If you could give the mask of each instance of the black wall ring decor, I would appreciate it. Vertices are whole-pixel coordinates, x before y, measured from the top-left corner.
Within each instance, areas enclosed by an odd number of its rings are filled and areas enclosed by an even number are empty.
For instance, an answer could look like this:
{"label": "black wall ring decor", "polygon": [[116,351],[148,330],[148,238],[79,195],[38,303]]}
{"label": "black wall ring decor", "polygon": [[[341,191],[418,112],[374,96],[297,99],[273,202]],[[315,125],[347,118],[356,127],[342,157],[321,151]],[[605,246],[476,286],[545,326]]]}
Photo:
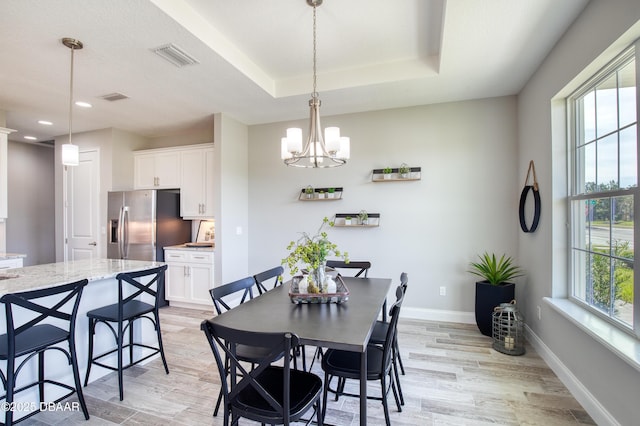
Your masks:
{"label": "black wall ring decor", "polygon": [[[522,231],[526,233],[532,233],[536,230],[539,223],[541,211],[541,202],[539,193],[537,180],[535,172],[535,167],[532,159],[529,164],[525,185],[521,193],[519,205],[519,220]],[[530,228],[527,224],[525,218],[525,207],[527,196],[530,191],[532,191],[534,196],[534,216]],[[533,185],[528,185],[529,178],[531,171],[533,175]]]}

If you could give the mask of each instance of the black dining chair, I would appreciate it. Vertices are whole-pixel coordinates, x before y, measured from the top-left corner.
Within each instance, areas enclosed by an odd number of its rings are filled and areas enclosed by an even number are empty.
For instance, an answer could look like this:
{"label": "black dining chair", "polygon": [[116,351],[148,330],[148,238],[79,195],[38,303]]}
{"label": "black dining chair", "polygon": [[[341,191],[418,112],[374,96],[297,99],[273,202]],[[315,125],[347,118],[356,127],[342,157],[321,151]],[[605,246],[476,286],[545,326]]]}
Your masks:
{"label": "black dining chair", "polygon": [[[299,344],[298,336],[288,332],[276,333],[253,332],[228,328],[210,320],[204,321],[201,325],[213,352],[221,379],[222,392],[224,400],[224,425],[237,424],[239,418],[244,418],[265,424],[287,424],[301,420],[303,415],[314,408],[317,425],[322,425],[322,379],[313,373],[290,368],[291,350]],[[246,369],[238,354],[239,347],[256,347],[265,353],[252,369]],[[284,356],[283,366],[271,365]]]}
{"label": "black dining chair", "polygon": [[276,267],[272,268],[254,275],[253,277],[255,281],[258,291],[260,295],[268,291],[267,282],[271,280],[273,284],[272,289],[282,284],[282,277],[285,269],[281,266]]}
{"label": "black dining chair", "polygon": [[[398,363],[402,373],[405,376],[405,372],[401,357],[396,333],[393,345],[392,362],[393,360],[393,371],[396,381],[401,405],[404,405],[404,399],[401,385],[398,373]],[[384,344],[390,323],[388,322],[378,320],[375,324],[368,344],[378,345],[380,346]],[[406,272],[402,272],[400,276],[400,286],[403,290],[403,295],[406,294],[408,283],[408,275]]]}
{"label": "black dining chair", "polygon": [[[395,378],[392,373],[393,357],[393,345],[395,338],[400,309],[404,298],[403,288],[399,285],[396,290],[397,299],[390,309],[390,317],[389,326],[384,344],[383,346],[371,345],[367,346],[367,380],[379,380],[381,388],[381,397],[367,396],[368,399],[381,400],[387,426],[391,425],[388,410],[387,398],[390,388],[393,392],[398,411],[402,411],[401,405],[395,382]],[[324,354],[322,360],[322,368],[325,372],[323,398],[325,402],[323,408],[323,419],[326,413],[328,391],[335,393],[336,401],[340,395],[359,397],[360,395],[344,392],[346,380],[351,379],[360,380],[360,353],[334,349],[328,349]],[[338,377],[338,382],[334,390],[330,387],[333,377]]]}
{"label": "black dining chair", "polygon": [[[7,333],[0,335],[0,359],[7,362],[6,375],[0,371],[0,375],[6,393],[1,397],[9,407],[15,402],[15,395],[38,385],[39,403],[46,402],[45,385],[53,385],[70,391],[52,402],[56,404],[76,392],[85,420],[90,418],[83,395],[79,374],[75,343],[75,332],[76,318],[83,289],[89,282],[85,279],[55,287],[2,295],[0,300],[5,306]],[[45,373],[45,352],[49,350],[59,351],[65,355],[72,369],[74,385],[46,378]],[[37,356],[37,381],[29,384],[18,383],[17,377],[30,360]],[[4,409],[4,425],[11,425],[26,419],[38,413],[37,408],[15,421],[13,409]],[[64,341],[68,345],[68,349],[61,345]],[[53,372],[59,375],[59,369]],[[35,408],[43,405],[34,404]],[[19,362],[18,358],[26,357]]]}
{"label": "black dining chair", "polygon": [[367,261],[350,261],[348,262],[340,260],[327,260],[326,266],[337,270],[343,275],[347,276],[344,271],[340,271],[344,269],[350,270],[351,274],[349,275],[356,277],[367,277],[368,271],[371,267],[371,262]]}
{"label": "black dining chair", "polygon": [[[246,277],[209,290],[217,315],[220,315],[238,305],[253,298],[253,287],[256,282],[253,277]],[[267,349],[258,347],[253,345],[239,345],[236,349],[236,355],[238,359],[253,365],[260,362],[268,353]],[[215,405],[213,416],[217,416],[223,396],[223,389],[221,389]],[[229,374],[230,365],[228,358],[225,362],[226,368],[226,374]]]}
{"label": "black dining chair", "polygon": [[[167,264],[159,267],[127,273],[121,273],[116,276],[118,283],[118,298],[116,303],[88,311],[89,326],[88,363],[84,386],[88,384],[92,365],[97,365],[118,372],[119,400],[123,401],[123,370],[133,366],[159,353],[163,363],[166,374],[169,373],[162,342],[159,314],[160,295],[164,294],[165,273]],[[115,339],[116,347],[97,356],[93,355],[94,341],[97,325],[101,323],[108,327]],[[134,341],[134,321],[144,319],[151,322],[157,334],[157,346]],[[117,365],[113,366],[99,360],[117,352]],[[134,347],[152,351],[134,361]],[[154,300],[153,304],[141,300],[142,295],[148,295]],[[123,362],[123,351],[128,348],[128,363]],[[125,334],[128,334],[128,343],[125,343]]]}

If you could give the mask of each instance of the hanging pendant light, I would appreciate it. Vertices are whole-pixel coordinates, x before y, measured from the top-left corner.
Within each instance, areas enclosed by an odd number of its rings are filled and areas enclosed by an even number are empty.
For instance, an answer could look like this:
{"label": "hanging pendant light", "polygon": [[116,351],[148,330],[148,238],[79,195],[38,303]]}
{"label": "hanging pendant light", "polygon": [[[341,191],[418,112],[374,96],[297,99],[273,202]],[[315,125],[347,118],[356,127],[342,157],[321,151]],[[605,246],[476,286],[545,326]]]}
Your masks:
{"label": "hanging pendant light", "polygon": [[62,164],[66,166],[77,166],[79,163],[79,146],[72,144],[72,118],[73,96],[73,83],[74,61],[74,51],[77,49],[82,49],[83,45],[81,41],[71,38],[63,38],[62,43],[67,47],[71,49],[70,85],[69,108],[69,138],[68,143],[62,145]]}
{"label": "hanging pendant light", "polygon": [[310,114],[309,134],[306,145],[302,145],[302,130],[298,128],[287,128],[287,136],[281,139],[281,157],[285,164],[291,166],[309,168],[324,168],[344,165],[350,156],[350,141],[348,137],[341,137],[339,127],[327,127],[323,137],[320,122],[320,108],[321,104],[316,87],[316,7],[321,5],[323,0],[306,0],[307,4],[313,7],[313,91],[309,100]]}

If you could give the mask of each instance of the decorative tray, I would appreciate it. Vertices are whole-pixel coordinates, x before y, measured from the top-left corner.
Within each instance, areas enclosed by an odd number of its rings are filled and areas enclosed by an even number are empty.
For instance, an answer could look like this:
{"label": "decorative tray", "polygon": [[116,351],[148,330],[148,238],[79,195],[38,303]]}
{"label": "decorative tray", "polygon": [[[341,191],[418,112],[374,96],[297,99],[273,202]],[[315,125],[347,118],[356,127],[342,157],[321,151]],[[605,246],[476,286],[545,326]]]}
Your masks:
{"label": "decorative tray", "polygon": [[[349,295],[349,291],[340,275],[335,276],[336,291],[329,293],[307,293],[306,288],[307,282],[306,275],[302,276],[294,276],[291,281],[289,295],[292,303],[299,304],[326,303],[335,303],[339,304],[348,301]],[[334,279],[328,276],[327,279]]]}

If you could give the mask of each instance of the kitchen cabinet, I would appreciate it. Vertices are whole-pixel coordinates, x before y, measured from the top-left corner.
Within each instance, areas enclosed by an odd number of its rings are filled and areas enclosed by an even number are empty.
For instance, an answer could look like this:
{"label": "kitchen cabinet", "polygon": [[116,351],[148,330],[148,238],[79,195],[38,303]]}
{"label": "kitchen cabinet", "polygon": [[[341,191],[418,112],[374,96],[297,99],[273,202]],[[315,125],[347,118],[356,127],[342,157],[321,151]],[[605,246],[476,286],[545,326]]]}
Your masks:
{"label": "kitchen cabinet", "polygon": [[165,298],[169,301],[171,306],[201,309],[205,305],[212,308],[213,304],[209,291],[214,286],[214,251],[196,250],[165,249],[165,261],[168,266],[165,287]]}
{"label": "kitchen cabinet", "polygon": [[4,221],[8,216],[8,203],[7,199],[8,183],[7,167],[8,167],[7,161],[8,151],[8,134],[14,132],[14,130],[0,127],[0,222]]}
{"label": "kitchen cabinet", "polygon": [[157,149],[134,152],[134,189],[171,189],[180,187],[180,165],[180,151],[176,149]]}
{"label": "kitchen cabinet", "polygon": [[212,143],[206,146],[181,151],[181,216],[186,219],[198,219],[213,218],[214,177],[213,172],[214,152]]}
{"label": "kitchen cabinet", "polygon": [[0,260],[0,271],[16,268],[22,268],[23,266],[23,259],[21,258],[10,258],[8,259]]}

